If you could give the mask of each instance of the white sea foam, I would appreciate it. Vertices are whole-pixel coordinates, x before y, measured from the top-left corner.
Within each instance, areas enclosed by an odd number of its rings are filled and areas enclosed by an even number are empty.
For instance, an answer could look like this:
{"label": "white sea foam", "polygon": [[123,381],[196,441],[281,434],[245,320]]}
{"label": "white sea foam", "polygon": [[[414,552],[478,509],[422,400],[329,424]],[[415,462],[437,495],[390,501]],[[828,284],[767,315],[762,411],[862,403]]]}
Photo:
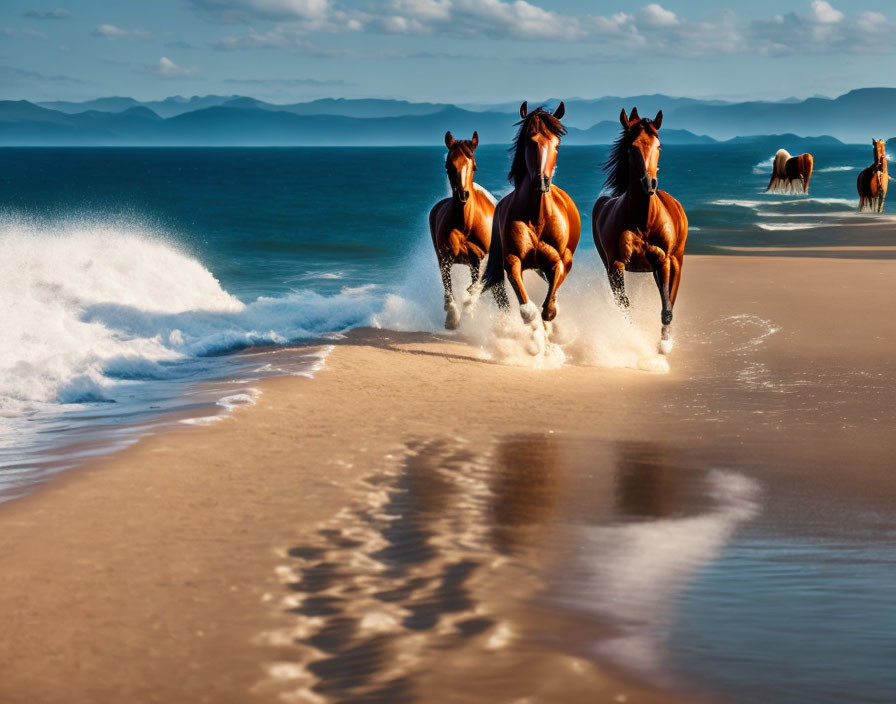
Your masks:
{"label": "white sea foam", "polygon": [[761,229],[769,231],[793,231],[811,229],[823,226],[823,223],[819,222],[761,222],[756,225]]}
{"label": "white sea foam", "polygon": [[772,156],[767,159],[753,166],[752,170],[754,174],[759,174],[766,175],[770,177],[775,158],[776,157]]}
{"label": "white sea foam", "polygon": [[821,173],[840,172],[853,171],[858,172],[865,167],[850,166],[836,166],[826,167],[815,169],[815,173]]}
{"label": "white sea foam", "polygon": [[[509,285],[506,290],[511,299],[511,312],[505,315],[497,310],[491,292],[486,292],[472,309],[473,314],[464,316],[455,336],[480,348],[483,354],[500,363],[552,370],[568,363],[608,367],[668,371],[668,362],[644,363],[657,356],[660,331],[660,298],[651,275],[626,273],[626,288],[633,307],[625,314],[615,304],[605,274],[594,251],[582,246],[575,258],[576,275],[567,279],[559,289],[557,317],[547,332],[543,348],[533,327],[524,323]],[[373,324],[382,328],[409,331],[445,331],[441,281],[429,242],[421,242],[409,258],[407,279],[395,293],[387,295],[382,309],[372,317]],[[547,289],[546,283],[533,272],[524,272],[524,282],[531,299],[540,308]],[[456,299],[470,282],[468,271],[455,266],[452,271]],[[538,354],[530,354],[536,345]]]}
{"label": "white sea foam", "polygon": [[261,297],[247,305],[228,293],[201,263],[148,228],[136,223],[61,222],[46,226],[7,217],[0,221],[0,302],[5,328],[0,341],[0,408],[13,415],[50,404],[110,400],[124,386],[136,380],[170,378],[172,363],[251,345],[288,343],[363,324],[379,306],[379,296],[366,289],[351,289],[330,298],[310,292],[296,292],[280,298]]}
{"label": "white sea foam", "polygon": [[769,205],[769,202],[765,201],[750,200],[730,199],[719,199],[709,202],[712,205],[740,207],[752,209],[757,209],[761,207]]}
{"label": "white sea foam", "polygon": [[[135,381],[176,378],[179,363],[252,345],[282,345],[369,324],[397,330],[443,331],[444,316],[441,283],[428,240],[422,240],[406,265],[407,280],[390,294],[379,285],[348,287],[329,297],[306,290],[244,302],[227,292],[199,261],[142,223],[64,221],[40,224],[8,217],[0,219],[0,304],[6,329],[0,341],[0,413],[16,415],[50,405],[112,400]],[[515,305],[510,315],[499,314],[490,294],[466,307],[459,335],[497,361],[552,369],[568,362],[613,367],[645,368],[644,360],[656,356],[659,335],[659,299],[651,276],[627,275],[628,292],[634,303],[630,316],[617,309],[595,255],[583,247],[576,259],[577,270],[589,269],[565,282],[559,292],[559,316],[549,331],[542,332],[524,324]],[[540,307],[547,285],[533,273],[525,274],[532,299]],[[470,282],[468,273],[455,266],[456,293]]]}

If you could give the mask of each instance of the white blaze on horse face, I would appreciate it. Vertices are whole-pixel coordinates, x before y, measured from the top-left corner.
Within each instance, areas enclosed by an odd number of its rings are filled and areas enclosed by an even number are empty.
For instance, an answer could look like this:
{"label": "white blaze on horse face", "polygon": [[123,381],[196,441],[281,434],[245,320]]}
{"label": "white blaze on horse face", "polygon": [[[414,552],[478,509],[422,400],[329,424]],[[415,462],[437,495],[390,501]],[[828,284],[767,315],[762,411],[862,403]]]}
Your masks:
{"label": "white blaze on horse face", "polygon": [[460,175],[460,184],[462,188],[466,188],[467,181],[468,165],[465,164],[462,168]]}
{"label": "white blaze on horse face", "polygon": [[542,144],[540,152],[540,171],[546,178],[552,178],[556,167],[556,151],[559,144],[559,139],[555,136],[550,139],[550,144]]}

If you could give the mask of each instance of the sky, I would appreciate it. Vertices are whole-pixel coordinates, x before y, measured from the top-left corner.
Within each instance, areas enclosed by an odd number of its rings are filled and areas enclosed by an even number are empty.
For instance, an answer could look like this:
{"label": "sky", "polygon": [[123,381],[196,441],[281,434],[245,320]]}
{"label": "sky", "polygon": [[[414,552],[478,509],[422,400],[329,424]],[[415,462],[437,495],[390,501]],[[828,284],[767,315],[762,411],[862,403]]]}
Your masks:
{"label": "sky", "polygon": [[666,0],[662,3],[610,0],[181,0],[131,2],[97,0],[2,0],[0,7],[0,99],[79,100],[116,95],[152,100],[174,95],[248,95],[280,104],[323,97],[376,97],[439,102],[476,103],[654,93],[735,100],[839,95],[855,87],[896,86],[896,7],[891,0],[758,0],[724,5],[715,0]]}

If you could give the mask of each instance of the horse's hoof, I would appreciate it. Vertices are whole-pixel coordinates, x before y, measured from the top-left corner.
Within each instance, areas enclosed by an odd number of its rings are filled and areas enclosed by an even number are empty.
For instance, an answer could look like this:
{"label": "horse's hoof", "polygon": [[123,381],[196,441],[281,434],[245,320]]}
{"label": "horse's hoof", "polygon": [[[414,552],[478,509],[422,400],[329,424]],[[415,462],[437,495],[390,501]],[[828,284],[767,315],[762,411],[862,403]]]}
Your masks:
{"label": "horse's hoof", "polygon": [[663,311],[661,317],[662,322],[663,326],[668,325],[672,322],[673,316],[672,311]]}
{"label": "horse's hoof", "polygon": [[664,355],[668,355],[672,351],[673,347],[673,341],[670,337],[661,340],[658,345],[659,354]]}
{"label": "horse's hoof", "polygon": [[549,307],[545,307],[542,312],[542,318],[546,323],[552,321],[556,318],[558,311],[556,305]]}
{"label": "horse's hoof", "polygon": [[520,306],[520,313],[523,321],[527,324],[532,324],[535,320],[538,314],[537,306],[530,301]]}
{"label": "horse's hoof", "polygon": [[451,330],[455,329],[458,327],[460,320],[460,314],[456,304],[449,304],[445,306],[446,313],[445,328]]}

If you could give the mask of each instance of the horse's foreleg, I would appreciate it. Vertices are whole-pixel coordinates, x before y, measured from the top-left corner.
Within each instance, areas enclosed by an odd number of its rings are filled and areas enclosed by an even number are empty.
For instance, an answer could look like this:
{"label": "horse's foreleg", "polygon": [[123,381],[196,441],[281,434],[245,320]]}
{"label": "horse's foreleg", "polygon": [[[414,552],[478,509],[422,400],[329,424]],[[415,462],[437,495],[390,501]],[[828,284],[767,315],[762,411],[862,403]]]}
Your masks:
{"label": "horse's foreleg", "polygon": [[451,278],[451,267],[454,261],[450,258],[446,257],[440,261],[440,269],[444,293],[444,309],[446,313],[445,326],[446,329],[457,329],[460,319],[460,313],[454,299]]}
{"label": "horse's foreleg", "polygon": [[624,271],[625,267],[624,263],[616,261],[612,263],[608,268],[608,275],[609,281],[614,298],[617,304],[624,309],[630,308],[630,302],[625,292],[624,277]]}
{"label": "horse's foreleg", "polygon": [[469,254],[469,263],[471,279],[471,284],[466,290],[466,294],[463,301],[464,311],[467,312],[472,308],[478,299],[480,292],[480,270],[481,260],[475,256],[471,251]]}
{"label": "horse's foreleg", "polygon": [[659,345],[659,351],[665,355],[672,350],[672,341],[670,328],[673,317],[672,311],[677,297],[681,273],[681,259],[669,255],[662,264],[660,269],[653,272],[661,296],[662,304],[661,323],[662,321],[661,338]]}
{"label": "horse's foreleg", "polygon": [[529,324],[533,322],[537,315],[537,307],[530,302],[522,280],[522,263],[520,257],[513,255],[508,255],[505,259],[505,270],[511,285],[517,297],[520,308],[520,313],[522,318],[525,323]]}
{"label": "horse's foreleg", "polygon": [[664,328],[671,324],[673,315],[672,310],[670,276],[671,264],[668,257],[652,272],[661,297],[662,308],[661,315],[661,320]]}
{"label": "horse's foreleg", "polygon": [[467,288],[467,292],[473,295],[477,292],[479,285],[481,270],[480,272],[481,260],[477,258],[474,254],[470,253],[469,256],[469,263],[471,278],[471,285]]}
{"label": "horse's foreleg", "polygon": [[541,270],[545,273],[548,283],[548,290],[543,304],[542,317],[543,321],[551,321],[557,316],[556,294],[559,287],[566,275],[566,268],[564,262],[556,252],[552,252],[549,260],[545,262],[545,267]]}

